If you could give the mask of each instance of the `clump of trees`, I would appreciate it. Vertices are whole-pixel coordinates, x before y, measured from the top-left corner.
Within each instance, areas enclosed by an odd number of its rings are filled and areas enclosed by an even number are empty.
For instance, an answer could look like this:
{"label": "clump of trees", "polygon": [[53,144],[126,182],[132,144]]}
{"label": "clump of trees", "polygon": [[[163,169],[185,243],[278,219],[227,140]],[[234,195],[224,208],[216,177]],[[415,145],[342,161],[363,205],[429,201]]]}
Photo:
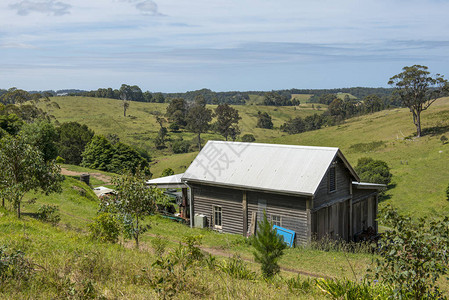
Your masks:
{"label": "clump of trees", "polygon": [[67,164],[72,164],[79,165],[82,160],[82,154],[86,146],[91,140],[95,133],[85,125],[80,124],[76,122],[67,122],[61,124],[57,129],[57,133],[58,139],[56,143],[58,150],[58,154],[64,159]]}
{"label": "clump of trees", "polygon": [[291,95],[289,96],[278,93],[271,91],[273,92],[266,92],[264,96],[263,105],[272,106],[296,106],[300,104],[300,101],[296,99],[291,99]]}
{"label": "clump of trees", "polygon": [[256,127],[258,128],[273,129],[273,125],[271,116],[266,112],[262,112],[258,111],[257,122],[257,123]]}
{"label": "clump of trees", "polygon": [[229,136],[235,141],[236,137],[240,134],[240,130],[238,126],[238,123],[241,118],[237,109],[233,108],[227,104],[219,104],[215,110],[215,115],[217,119],[216,123],[214,125],[215,130],[222,135],[227,142]]}
{"label": "clump of trees", "polygon": [[121,173],[128,171],[135,173],[138,169],[142,169],[146,177],[150,177],[151,175],[149,168],[149,161],[140,155],[141,154],[130,146],[120,142],[113,144],[103,136],[99,135],[93,137],[91,141],[87,144],[83,153],[82,154],[82,160],[81,165],[85,167],[117,173]]}

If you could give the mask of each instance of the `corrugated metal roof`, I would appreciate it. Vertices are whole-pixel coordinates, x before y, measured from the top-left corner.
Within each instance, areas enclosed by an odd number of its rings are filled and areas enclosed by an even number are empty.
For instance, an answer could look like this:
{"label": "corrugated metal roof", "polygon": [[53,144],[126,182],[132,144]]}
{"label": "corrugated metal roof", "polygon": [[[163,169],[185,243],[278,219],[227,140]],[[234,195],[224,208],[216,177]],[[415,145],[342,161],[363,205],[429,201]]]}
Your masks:
{"label": "corrugated metal roof", "polygon": [[386,189],[387,185],[383,184],[368,183],[364,182],[354,182],[353,180],[352,184],[357,188],[362,189]]}
{"label": "corrugated metal roof", "polygon": [[320,147],[268,144],[213,141],[209,141],[191,164],[182,177],[182,181],[202,182],[219,185],[288,193],[307,195],[314,195],[320,183],[331,163],[337,154],[341,157],[356,180],[358,180],[357,176],[341,153],[338,148],[328,147]]}
{"label": "corrugated metal roof", "polygon": [[177,174],[169,176],[153,179],[146,181],[146,184],[149,185],[155,186],[159,188],[184,188],[186,187],[184,183],[182,183],[181,179],[184,174],[185,173],[179,173],[181,174]]}

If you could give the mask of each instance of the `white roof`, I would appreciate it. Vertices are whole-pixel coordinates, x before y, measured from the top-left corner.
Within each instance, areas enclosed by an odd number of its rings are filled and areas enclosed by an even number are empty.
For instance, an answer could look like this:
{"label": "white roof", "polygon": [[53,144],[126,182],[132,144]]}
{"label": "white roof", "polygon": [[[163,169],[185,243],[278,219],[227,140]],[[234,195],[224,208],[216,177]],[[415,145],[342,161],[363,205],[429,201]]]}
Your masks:
{"label": "white roof", "polygon": [[198,182],[242,188],[298,194],[310,196],[314,195],[328,168],[337,155],[342,159],[357,182],[359,179],[338,148],[269,144],[214,141],[209,141],[191,164],[182,177],[182,181],[189,182]]}
{"label": "white roof", "polygon": [[113,193],[116,191],[114,190],[109,188],[103,187],[105,186],[101,186],[99,187],[93,188],[94,193],[98,196],[96,197],[104,196],[102,195]]}
{"label": "white roof", "polygon": [[155,186],[159,188],[186,188],[186,187],[184,183],[182,183],[181,179],[184,174],[185,173],[180,173],[182,174],[177,174],[169,176],[152,179],[147,181],[146,184],[149,185]]}

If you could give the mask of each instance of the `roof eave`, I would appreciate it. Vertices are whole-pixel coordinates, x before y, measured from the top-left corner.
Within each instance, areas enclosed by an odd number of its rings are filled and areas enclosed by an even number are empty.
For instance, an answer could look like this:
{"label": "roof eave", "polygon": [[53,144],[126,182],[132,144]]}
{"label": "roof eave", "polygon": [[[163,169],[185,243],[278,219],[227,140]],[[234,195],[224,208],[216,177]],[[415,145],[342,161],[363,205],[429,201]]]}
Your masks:
{"label": "roof eave", "polygon": [[382,190],[387,188],[387,185],[383,184],[368,183],[364,182],[354,182],[353,180],[352,184],[358,189],[373,189]]}
{"label": "roof eave", "polygon": [[237,189],[254,191],[267,192],[279,194],[292,195],[297,196],[312,197],[315,195],[312,193],[302,192],[283,190],[271,189],[261,188],[250,186],[241,185],[227,184],[220,183],[202,180],[192,179],[184,179],[183,177],[182,182],[188,185],[191,183],[202,184],[213,186],[232,188]]}

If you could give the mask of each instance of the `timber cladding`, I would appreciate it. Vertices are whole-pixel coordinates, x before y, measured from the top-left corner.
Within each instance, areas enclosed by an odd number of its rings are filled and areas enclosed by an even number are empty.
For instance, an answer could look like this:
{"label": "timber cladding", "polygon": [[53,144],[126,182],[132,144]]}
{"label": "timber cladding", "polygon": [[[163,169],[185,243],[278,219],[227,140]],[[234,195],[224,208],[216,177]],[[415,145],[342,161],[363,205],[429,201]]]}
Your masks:
{"label": "timber cladding", "polygon": [[[192,184],[194,195],[194,208],[195,214],[202,214],[207,217],[208,227],[212,229],[217,229],[214,225],[214,207],[221,207],[222,219],[222,225],[219,231],[246,235],[243,228],[250,228],[251,218],[253,212],[257,212],[257,221],[261,220],[264,211],[266,211],[268,219],[280,222],[279,226],[295,231],[295,243],[300,244],[307,243],[310,232],[308,232],[308,213],[306,209],[306,204],[307,198],[303,197],[289,196],[271,193],[258,192],[211,186],[196,184]],[[246,194],[247,204],[247,210],[244,206],[244,193]],[[245,227],[244,219],[247,223]],[[246,211],[246,219],[244,217]]]}
{"label": "timber cladding", "polygon": [[336,191],[329,191],[329,169],[328,169],[319,186],[317,190],[316,194],[314,198],[313,205],[315,209],[335,199],[340,199],[345,198],[350,196],[351,190],[350,185],[351,187],[352,180],[351,175],[347,168],[345,167],[343,162],[340,158],[336,158],[335,161]]}
{"label": "timber cladding", "polygon": [[202,214],[207,216],[208,227],[214,230],[213,221],[213,212],[214,206],[219,206],[222,210],[222,228],[219,230],[227,233],[242,234],[243,228],[243,218],[242,207],[243,191],[234,189],[224,188],[211,186],[199,185],[193,185],[194,199],[194,208],[195,214]]}
{"label": "timber cladding", "polygon": [[308,216],[306,208],[306,204],[307,198],[303,197],[288,196],[284,195],[270,193],[254,192],[250,191],[247,192],[248,204],[248,219],[249,223],[252,212],[257,212],[257,221],[261,221],[265,209],[268,220],[273,221],[273,217],[280,217],[280,226],[291,230],[295,231],[295,243],[298,244],[308,243]]}

